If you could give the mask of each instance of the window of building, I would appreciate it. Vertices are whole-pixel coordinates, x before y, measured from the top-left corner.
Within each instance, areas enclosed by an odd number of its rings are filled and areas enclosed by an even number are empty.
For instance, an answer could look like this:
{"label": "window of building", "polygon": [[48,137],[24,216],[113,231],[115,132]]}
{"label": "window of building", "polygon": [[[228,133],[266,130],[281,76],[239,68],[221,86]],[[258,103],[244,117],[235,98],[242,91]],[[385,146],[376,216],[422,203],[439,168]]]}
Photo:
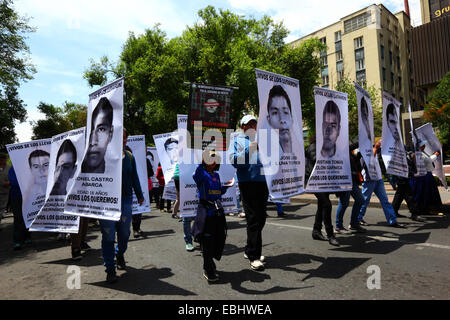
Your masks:
{"label": "window of building", "polygon": [[325,87],[325,86],[328,87],[329,81],[329,76],[327,75],[322,75],[322,86]]}
{"label": "window of building", "polygon": [[337,41],[339,42],[335,42],[335,51],[342,51],[342,41]]}
{"label": "window of building", "polygon": [[359,15],[353,18],[344,21],[344,33],[349,33],[351,32],[367,26],[371,21],[371,14],[370,12],[366,12],[364,13]]}
{"label": "window of building", "polygon": [[397,63],[397,69],[400,70],[400,57],[398,56],[396,57]]}
{"label": "window of building", "polygon": [[341,31],[337,31],[336,33],[335,31],[335,42],[341,41],[342,39]]}
{"label": "window of building", "polygon": [[337,62],[336,66],[337,72],[337,79],[339,82],[342,78],[343,80],[344,74],[344,66],[343,61],[339,61],[341,62]]}
{"label": "window of building", "polygon": [[394,64],[393,63],[393,55],[392,51],[389,51],[389,57],[390,65]]}
{"label": "window of building", "polygon": [[383,67],[382,69],[382,73],[383,81],[386,81],[386,68]]}
{"label": "window of building", "polygon": [[359,49],[355,50],[355,57],[356,67],[356,71],[359,71],[365,69],[364,49],[364,48]]}
{"label": "window of building", "polygon": [[336,51],[336,61],[338,61],[338,62],[343,60],[343,55],[342,51],[338,51],[337,53]]}
{"label": "window of building", "polygon": [[354,39],[354,43],[355,49],[357,49],[362,48],[364,44],[363,41],[363,37],[359,37]]}
{"label": "window of building", "polygon": [[402,89],[402,78],[400,77],[398,77],[398,85],[400,92]]}
{"label": "window of building", "polygon": [[357,71],[356,74],[356,83],[357,81],[360,85],[364,85],[366,81],[366,71],[364,70],[360,70],[362,71]]}
{"label": "window of building", "polygon": [[380,48],[381,59],[384,59],[384,45],[381,45]]}
{"label": "window of building", "polygon": [[391,88],[395,87],[394,86],[394,75],[392,71],[390,74],[390,78]]}
{"label": "window of building", "polygon": [[322,56],[321,58],[321,62],[322,66],[326,66],[328,65],[327,56]]}

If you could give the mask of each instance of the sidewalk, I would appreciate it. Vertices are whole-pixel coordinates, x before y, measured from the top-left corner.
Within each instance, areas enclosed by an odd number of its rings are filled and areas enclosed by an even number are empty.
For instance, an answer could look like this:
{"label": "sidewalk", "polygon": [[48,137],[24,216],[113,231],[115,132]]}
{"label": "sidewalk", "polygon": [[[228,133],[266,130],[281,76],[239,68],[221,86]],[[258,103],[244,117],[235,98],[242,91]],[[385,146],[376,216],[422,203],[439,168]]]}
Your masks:
{"label": "sidewalk", "polygon": [[[317,204],[317,198],[312,194],[305,194],[307,193],[291,198],[291,203],[308,203]],[[439,190],[443,205],[450,206],[450,191],[446,191],[443,187],[439,187]],[[394,191],[389,183],[385,183],[385,188],[390,202],[392,203],[395,193],[395,189]],[[372,195],[370,202],[369,207],[376,208],[381,208],[381,205],[376,195]],[[335,195],[331,195],[330,198],[332,204],[337,206],[339,199]],[[407,206],[404,200],[400,209],[407,209]],[[353,199],[351,196],[349,206],[353,206]]]}

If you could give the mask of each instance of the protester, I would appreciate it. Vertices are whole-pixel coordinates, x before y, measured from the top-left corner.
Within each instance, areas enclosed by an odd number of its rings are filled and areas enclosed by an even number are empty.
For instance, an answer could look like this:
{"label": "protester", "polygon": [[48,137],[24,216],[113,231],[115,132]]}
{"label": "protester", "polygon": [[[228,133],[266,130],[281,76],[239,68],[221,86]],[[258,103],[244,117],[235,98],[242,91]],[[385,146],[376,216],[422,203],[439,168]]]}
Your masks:
{"label": "protester", "polygon": [[27,229],[24,220],[22,210],[22,196],[19,184],[13,167],[11,167],[8,172],[8,177],[10,185],[11,191],[11,206],[13,214],[13,250],[20,250],[24,244],[31,244],[31,233]]}
{"label": "protester", "polygon": [[[364,201],[362,205],[358,216],[358,220],[361,225],[369,225],[363,219],[370,201],[372,194],[375,193],[378,198],[380,202],[388,224],[389,226],[399,228],[405,228],[405,226],[401,224],[397,223],[396,215],[392,206],[389,202],[385,189],[384,183],[383,179],[375,180],[371,178],[366,165],[363,158],[361,156],[361,161],[363,168],[365,168],[364,182],[362,184],[362,192],[364,199]],[[378,151],[381,147],[381,139],[375,145],[373,149],[373,154],[376,155]]]}
{"label": "protester", "polygon": [[173,177],[176,189],[176,200],[174,206],[173,215],[172,213],[172,218],[174,218],[178,219],[179,217],[177,214],[178,210],[179,212],[180,200],[180,184],[179,167],[178,162],[175,167],[174,175]]}
{"label": "protester", "polygon": [[251,115],[246,115],[241,119],[240,124],[242,131],[235,138],[233,147],[234,151],[231,161],[233,165],[237,170],[237,175],[239,183],[239,188],[243,203],[247,225],[247,243],[245,250],[244,257],[249,259],[251,269],[259,271],[264,269],[264,263],[265,258],[262,254],[262,231],[265,225],[267,212],[266,211],[268,197],[269,193],[264,175],[261,175],[262,164],[259,158],[257,141],[255,141],[256,135],[257,121],[255,117]]}
{"label": "protester", "polygon": [[280,217],[286,217],[286,214],[285,214],[281,203],[277,202],[274,204],[276,204],[277,210],[277,216]]}
{"label": "protester", "polygon": [[407,178],[397,176],[397,188],[392,204],[392,206],[396,214],[397,218],[402,217],[398,212],[400,208],[402,201],[405,200],[407,204],[408,208],[411,213],[411,219],[415,221],[422,222],[426,221],[420,216],[420,209],[415,200],[414,199],[414,195],[410,186],[410,179],[413,178],[415,173],[417,172],[413,157],[414,153],[412,152],[407,152],[408,173],[409,177]]}
{"label": "protester", "polygon": [[423,214],[429,214],[433,210],[437,210],[441,209],[442,203],[437,184],[432,173],[434,166],[433,162],[437,160],[437,158],[440,154],[440,152],[436,152],[430,156],[425,151],[427,141],[420,141],[419,146],[422,152],[424,163],[427,173],[424,177],[420,177],[412,180],[411,185],[414,196],[416,202],[419,206]]}
{"label": "protester", "polygon": [[81,217],[80,216],[79,223],[79,230],[77,234],[72,234],[70,235],[71,239],[71,246],[72,260],[81,260],[82,256],[81,251],[87,251],[91,249],[91,248],[88,244],[86,239],[89,223],[89,218]]}
{"label": "protester", "polygon": [[[132,219],[133,237],[135,238],[139,238],[143,236],[144,234],[140,227],[141,226],[142,218],[142,214],[141,213],[132,215]],[[147,174],[147,178],[148,184],[149,196],[151,193],[153,188],[151,178],[154,174],[151,163],[150,162],[148,158],[146,158]]]}
{"label": "protester", "polygon": [[[352,190],[338,193],[339,201],[336,214],[336,218],[335,229],[337,233],[344,234],[352,232],[361,233],[367,231],[358,224],[358,215],[364,200],[360,187],[362,181],[360,160],[361,156],[357,148],[357,144],[350,145],[350,160],[352,176]],[[348,230],[344,227],[343,219],[347,206],[348,208],[350,196],[352,196],[354,200],[351,216],[350,223]]]}
{"label": "protester", "polygon": [[[159,162],[157,170],[157,177],[159,185],[159,201],[160,207],[159,205],[160,211],[160,212],[164,212],[164,207],[165,199],[163,199],[163,197],[165,182],[164,176],[161,164]],[[167,212],[170,213],[171,213],[171,200],[167,200]]]}
{"label": "protester", "polygon": [[[331,218],[332,206],[331,202],[329,198],[330,194],[329,192],[322,192],[320,193],[314,193],[314,196],[318,199],[317,204],[317,209],[315,217],[315,221],[312,234],[312,239],[317,240],[328,241],[331,245],[340,246],[334,234]],[[314,138],[312,138],[308,147],[305,154],[306,161],[306,165],[305,172],[306,182],[308,181],[314,168],[316,161],[316,143]],[[324,236],[321,231],[322,227],[322,222],[325,226],[325,228],[327,235],[327,237]]]}
{"label": "protester", "polygon": [[10,167],[7,163],[7,155],[3,153],[0,153],[0,222],[2,219],[4,214],[7,207],[9,195],[9,183],[8,174]]}
{"label": "protester", "polygon": [[[126,265],[124,255],[127,249],[130,232],[130,228],[132,217],[132,202],[133,188],[140,206],[144,201],[144,197],[141,189],[137,172],[135,159],[125,149],[128,135],[125,129],[123,131],[123,143],[122,178],[122,191],[121,216],[119,221],[100,220],[102,236],[102,253],[106,269],[107,277],[106,281],[109,283],[115,283],[118,279],[116,275],[114,256],[117,258],[117,269],[122,270],[126,270]],[[114,249],[115,235],[117,231],[117,245]]]}
{"label": "protester", "polygon": [[220,165],[221,159],[218,153],[206,149],[203,154],[202,163],[197,168],[193,176],[195,182],[197,186],[199,202],[193,228],[193,234],[200,242],[202,248],[204,276],[208,282],[214,282],[218,280],[218,275],[216,271],[216,266],[213,259],[220,261],[224,248],[227,232],[226,220],[223,208],[221,203],[222,195],[226,193],[228,187],[223,187],[218,172]]}

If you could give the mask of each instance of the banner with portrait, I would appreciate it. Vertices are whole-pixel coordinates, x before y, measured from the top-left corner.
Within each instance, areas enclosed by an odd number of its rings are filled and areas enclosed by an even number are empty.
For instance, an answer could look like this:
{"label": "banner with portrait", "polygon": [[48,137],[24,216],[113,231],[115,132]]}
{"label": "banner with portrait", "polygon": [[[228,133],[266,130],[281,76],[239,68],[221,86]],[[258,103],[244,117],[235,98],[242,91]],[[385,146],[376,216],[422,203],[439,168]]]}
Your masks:
{"label": "banner with portrait", "polygon": [[22,212],[26,228],[28,229],[44,204],[46,194],[48,173],[52,139],[45,139],[9,145],[6,146],[8,152],[17,177],[22,196]]}
{"label": "banner with portrait", "polygon": [[348,119],[348,94],[318,87],[314,88],[316,112],[316,162],[307,185],[307,192],[313,193],[320,192],[332,192],[347,191],[352,189],[352,179],[350,163],[349,146]]}
{"label": "banner with portrait", "polygon": [[121,78],[103,87],[89,95],[89,100],[87,118],[86,145],[83,155],[83,160],[75,175],[75,181],[66,198],[65,212],[71,214],[90,218],[116,221],[120,220],[121,212],[122,178],[123,140],[123,104],[124,80]]}
{"label": "banner with portrait", "polygon": [[[233,89],[229,87],[198,84],[191,84],[190,101],[190,109],[188,117],[187,129],[190,133],[191,138],[188,146],[193,149],[200,149],[204,150],[211,142],[214,138],[216,145],[216,151],[223,151],[227,149],[226,142],[226,131],[230,128],[231,120],[231,108]],[[204,134],[208,131],[212,135]]]}
{"label": "banner with portrait", "polygon": [[83,159],[83,152],[85,148],[85,127],[54,136],[52,140],[45,202],[32,224],[29,231],[35,231],[65,233],[78,233],[79,229],[79,217],[73,215],[65,214],[64,209],[64,202],[68,191],[74,182],[74,176]]}
{"label": "banner with portrait", "polygon": [[173,176],[175,171],[176,165],[178,162],[178,144],[179,140],[177,132],[171,132],[169,133],[154,135],[153,137],[164,176],[165,184],[164,188],[163,199],[170,200],[176,200],[176,191],[175,184],[173,180]]}
{"label": "banner with portrait", "polygon": [[[186,149],[182,151],[186,154],[183,158],[184,161],[180,163],[179,167],[180,171],[180,214],[184,217],[195,216],[197,212],[198,202],[198,191],[197,186],[193,178],[193,176],[199,164],[202,163],[202,150]],[[222,197],[222,203],[225,213],[230,213],[237,212],[237,185],[236,183],[231,187],[227,191]],[[222,163],[218,172],[221,180],[222,185],[234,178],[236,171],[234,167],[230,164],[225,163],[226,152],[218,152],[221,157]]]}
{"label": "banner with portrait", "polygon": [[363,168],[362,173],[365,181],[371,180],[376,181],[382,179],[382,175],[377,156],[373,154],[373,149],[375,141],[374,134],[374,125],[373,112],[370,94],[359,85],[360,84],[355,83],[356,96],[357,100],[358,112],[359,149],[364,161],[365,165]]}
{"label": "banner with portrait", "polygon": [[159,188],[159,184],[157,179],[156,176],[158,165],[160,163],[156,147],[147,147],[147,158],[152,166],[153,172],[154,173],[152,177],[151,175],[151,180],[153,189]]}
{"label": "banner with portrait", "polygon": [[449,189],[446,180],[445,173],[443,165],[442,146],[434,131],[433,126],[429,123],[428,123],[420,127],[415,130],[418,138],[419,139],[426,142],[425,148],[424,152],[429,156],[433,155],[435,152],[439,152],[439,156],[437,158],[433,163],[434,167],[433,174],[438,177],[445,189]]}
{"label": "banner with portrait", "polygon": [[415,155],[416,172],[413,176],[418,177],[425,176],[427,173],[426,167],[424,161],[422,151],[420,150],[419,143],[414,127],[412,115],[411,106],[409,103],[408,108],[410,120],[411,132],[410,132],[413,144],[414,151]]}
{"label": "banner with portrait", "polygon": [[133,191],[132,214],[140,214],[144,213],[151,212],[150,205],[149,189],[148,182],[148,178],[146,158],[146,152],[145,135],[140,135],[138,136],[129,136],[127,140],[126,150],[132,153],[136,163],[136,167],[139,180],[142,192],[144,196],[144,202],[140,206],[134,190]]}
{"label": "banner with portrait", "polygon": [[401,104],[387,92],[383,92],[383,107],[382,130],[382,136],[381,153],[386,169],[386,173],[407,178],[408,178],[408,167],[405,150],[402,138],[400,126],[400,111]]}
{"label": "banner with portrait", "polygon": [[263,166],[270,197],[274,200],[288,198],[304,192],[305,161],[302,120],[302,114],[299,81],[288,77],[257,69],[256,76],[258,88],[259,104],[259,118],[257,130],[259,152]]}

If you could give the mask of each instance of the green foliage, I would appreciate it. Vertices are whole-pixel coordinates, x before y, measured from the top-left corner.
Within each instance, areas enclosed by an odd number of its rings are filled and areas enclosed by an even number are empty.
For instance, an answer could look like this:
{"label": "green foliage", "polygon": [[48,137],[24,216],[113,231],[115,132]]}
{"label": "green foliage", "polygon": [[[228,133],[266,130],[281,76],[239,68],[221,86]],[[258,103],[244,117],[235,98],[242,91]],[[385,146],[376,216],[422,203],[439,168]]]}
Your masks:
{"label": "green foliage", "polygon": [[19,98],[17,88],[21,81],[26,81],[32,79],[32,74],[36,72],[34,67],[29,61],[29,48],[25,41],[25,34],[35,30],[28,25],[28,19],[21,17],[14,11],[11,0],[0,0],[0,150],[4,149],[5,145],[16,141],[16,135],[14,131],[15,121],[23,122],[26,118],[26,111],[22,100]]}
{"label": "green foliage", "polygon": [[83,105],[66,102],[62,108],[41,102],[37,109],[45,115],[45,119],[39,120],[35,122],[32,122],[33,140],[49,138],[55,135],[86,126],[87,112],[87,107]]}
{"label": "green foliage", "polygon": [[436,134],[443,145],[448,145],[450,142],[450,71],[445,76],[440,82],[435,90],[427,99],[427,103],[424,108],[424,117],[427,121],[431,122],[433,126],[436,130]]}
{"label": "green foliage", "polygon": [[[198,11],[199,21],[186,29],[180,37],[168,40],[165,33],[157,25],[138,36],[130,32],[117,65],[112,67],[105,57],[98,63],[91,61],[91,66],[84,74],[90,85],[101,85],[106,83],[108,71],[115,76],[125,76],[125,124],[131,134],[144,134],[148,137],[164,132],[168,132],[176,129],[176,114],[187,114],[189,107],[189,86],[184,83],[200,83],[238,87],[233,96],[231,121],[234,128],[244,113],[258,111],[258,97],[255,73],[256,68],[286,75],[300,80],[303,108],[307,113],[314,109],[313,100],[309,97],[319,80],[320,66],[318,55],[323,46],[317,39],[307,41],[298,48],[294,48],[283,42],[289,32],[281,23],[274,23],[270,17],[265,16],[259,20],[238,15],[226,10],[216,10],[212,5]],[[308,116],[306,120],[309,126],[312,118]]]}
{"label": "green foliage", "polygon": [[[346,77],[345,77],[337,83],[336,90],[337,91],[343,92],[348,94],[348,99],[349,107],[348,105],[349,119],[349,141],[358,141],[358,110],[355,87],[353,81]],[[373,86],[368,87],[365,83],[363,87],[370,95],[372,106],[374,121],[374,137],[381,137],[382,127],[382,115],[381,94],[380,90]]]}

